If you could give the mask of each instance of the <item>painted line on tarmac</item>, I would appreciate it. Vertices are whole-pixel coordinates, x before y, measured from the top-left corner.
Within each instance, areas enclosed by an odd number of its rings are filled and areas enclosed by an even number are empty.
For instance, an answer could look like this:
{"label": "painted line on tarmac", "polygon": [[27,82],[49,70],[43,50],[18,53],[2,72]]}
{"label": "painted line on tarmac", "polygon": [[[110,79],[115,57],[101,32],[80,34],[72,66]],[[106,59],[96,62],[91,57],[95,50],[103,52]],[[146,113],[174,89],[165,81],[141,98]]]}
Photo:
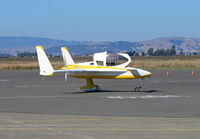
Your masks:
{"label": "painted line on tarmac", "polygon": [[[49,123],[45,124],[32,123],[30,124],[24,124],[20,123],[22,124],[12,125],[0,125],[0,128],[18,128],[16,127],[23,128],[30,128],[28,127],[32,128],[36,127],[37,128],[51,127],[56,128],[61,127],[65,128],[63,127],[67,128],[74,127],[80,128],[81,127],[98,127],[113,126],[123,126],[128,124],[108,124],[110,123],[106,124],[105,123],[103,124],[104,123],[100,124],[99,123],[97,124],[81,124],[83,123],[79,124],[53,124],[55,123],[47,124]],[[168,125],[167,123],[166,125]]]}
{"label": "painted line on tarmac", "polygon": [[0,82],[7,82],[9,80],[4,79],[0,79]]}
{"label": "painted line on tarmac", "polygon": [[32,98],[69,98],[69,96],[12,96],[10,97],[0,97],[0,99],[19,99]]}
{"label": "painted line on tarmac", "polygon": [[24,127],[25,128],[21,127],[23,128],[0,128],[1,131],[58,131],[62,130],[65,131],[172,131],[170,132],[177,131],[181,131],[185,132],[186,131],[192,131],[190,132],[198,131],[199,133],[200,129],[200,128],[53,128],[49,127],[51,128],[46,127],[42,128],[42,127],[37,128],[37,127],[28,128]]}
{"label": "painted line on tarmac", "polygon": [[21,85],[17,86],[14,87],[18,88],[39,88],[43,86],[40,85]]}
{"label": "painted line on tarmac", "polygon": [[185,97],[183,98],[187,97],[191,97],[189,96],[184,96],[170,95],[159,95],[161,96],[155,95],[146,95],[144,96],[107,96],[107,98],[112,99],[154,99],[159,98],[159,99],[174,98],[182,98]]}
{"label": "painted line on tarmac", "polygon": [[200,80],[172,80],[170,81],[166,81],[169,83],[189,83],[196,82],[200,82]]}
{"label": "painted line on tarmac", "polygon": [[193,117],[189,118],[191,117],[186,118],[182,117],[120,117],[118,118],[117,116],[116,118],[112,118],[112,120],[200,120],[200,118],[196,117],[198,118],[191,118]]}
{"label": "painted line on tarmac", "polygon": [[16,120],[19,122],[57,122],[72,121],[104,121],[102,120],[106,121],[109,120],[107,121],[111,120],[113,121],[126,120],[200,120],[200,118],[175,118],[171,117],[173,118],[161,117],[113,117],[115,118],[111,117],[100,118],[96,117],[98,118],[74,118],[58,119],[44,119],[28,120]]}
{"label": "painted line on tarmac", "polygon": [[24,122],[57,122],[72,121],[94,121],[101,120],[105,120],[105,118],[79,118],[81,119],[77,118],[70,118],[68,119],[55,119],[45,120],[47,119],[43,120],[19,120],[17,121]]}

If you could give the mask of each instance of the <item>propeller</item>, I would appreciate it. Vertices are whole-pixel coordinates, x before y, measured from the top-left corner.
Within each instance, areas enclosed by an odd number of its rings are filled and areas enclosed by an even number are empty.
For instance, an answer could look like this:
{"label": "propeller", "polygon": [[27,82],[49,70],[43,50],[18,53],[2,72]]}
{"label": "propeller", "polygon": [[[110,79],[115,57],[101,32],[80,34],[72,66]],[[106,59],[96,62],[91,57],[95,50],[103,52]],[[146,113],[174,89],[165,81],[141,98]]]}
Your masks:
{"label": "propeller", "polygon": [[68,73],[66,71],[65,76],[65,82],[67,82],[68,77]]}
{"label": "propeller", "polygon": [[[65,77],[65,82],[67,82],[68,76],[68,74],[66,70]],[[66,67],[63,69],[67,70]]]}

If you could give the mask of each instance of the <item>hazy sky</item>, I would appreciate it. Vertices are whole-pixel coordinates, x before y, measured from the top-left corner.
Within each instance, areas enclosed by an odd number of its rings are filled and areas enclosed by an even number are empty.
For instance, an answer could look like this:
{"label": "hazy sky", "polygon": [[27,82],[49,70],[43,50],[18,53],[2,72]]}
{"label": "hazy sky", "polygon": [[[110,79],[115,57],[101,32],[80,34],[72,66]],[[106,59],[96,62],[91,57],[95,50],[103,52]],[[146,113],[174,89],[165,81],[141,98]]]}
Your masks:
{"label": "hazy sky", "polygon": [[176,36],[193,37],[200,37],[200,0],[0,0],[0,36],[24,36],[47,37],[56,39],[69,40],[108,41],[125,40],[132,41],[149,40],[158,37]]}

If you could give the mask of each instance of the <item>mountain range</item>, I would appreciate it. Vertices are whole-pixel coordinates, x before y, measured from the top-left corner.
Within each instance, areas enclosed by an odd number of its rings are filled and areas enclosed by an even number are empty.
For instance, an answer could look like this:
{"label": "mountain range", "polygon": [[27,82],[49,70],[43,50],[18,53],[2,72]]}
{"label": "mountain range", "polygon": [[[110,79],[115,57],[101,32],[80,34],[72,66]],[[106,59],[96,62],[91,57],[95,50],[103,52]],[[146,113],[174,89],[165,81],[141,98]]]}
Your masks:
{"label": "mountain range", "polygon": [[48,54],[57,55],[61,54],[60,47],[62,46],[66,46],[73,55],[77,55],[92,54],[96,52],[110,51],[111,52],[125,52],[130,51],[143,52],[147,52],[149,48],[154,48],[154,50],[158,49],[166,49],[171,48],[172,45],[175,45],[178,52],[182,51],[181,50],[185,53],[194,53],[192,52],[200,53],[200,38],[177,37],[168,37],[156,38],[151,40],[145,41],[139,41],[135,42],[127,41],[107,41],[103,42],[81,41],[68,41],[51,39],[47,38],[33,37],[24,36],[20,37],[16,37],[10,36],[12,37],[0,37],[0,54],[6,54],[15,55],[20,52],[35,52],[35,47],[36,45],[40,45],[44,46],[45,49]]}

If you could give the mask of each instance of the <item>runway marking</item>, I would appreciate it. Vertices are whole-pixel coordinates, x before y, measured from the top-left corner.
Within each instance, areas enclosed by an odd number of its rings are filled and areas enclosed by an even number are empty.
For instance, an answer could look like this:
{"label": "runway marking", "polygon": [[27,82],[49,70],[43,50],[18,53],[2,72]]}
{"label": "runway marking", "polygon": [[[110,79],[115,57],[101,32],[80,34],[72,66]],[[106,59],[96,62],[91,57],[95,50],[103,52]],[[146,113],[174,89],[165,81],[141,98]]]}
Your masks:
{"label": "runway marking", "polygon": [[18,88],[38,88],[42,86],[39,85],[21,85],[17,86],[14,87]]}
{"label": "runway marking", "polygon": [[3,79],[1,79],[0,82],[7,82],[9,80]]}
{"label": "runway marking", "polygon": [[146,95],[144,96],[109,96],[106,98],[115,99],[147,99],[162,98],[175,98],[186,97],[190,97],[188,96],[184,96],[170,95],[164,95],[160,96],[156,95],[152,96],[154,95]]}
{"label": "runway marking", "polygon": [[[23,124],[23,122],[15,120],[8,120],[8,122],[10,122],[18,124]],[[6,121],[5,120],[5,122],[6,122]]]}
{"label": "runway marking", "polygon": [[18,99],[31,98],[67,98],[70,96],[12,96],[10,97],[0,97],[0,99]]}
{"label": "runway marking", "polygon": [[[175,98],[186,97],[190,97],[188,96],[184,96],[168,95],[158,96],[154,95],[156,96],[150,95],[147,95],[143,96],[107,96],[107,98],[112,99],[147,99],[162,98]],[[33,98],[69,98],[74,96],[9,96],[7,97],[0,97],[0,99],[18,99]]]}
{"label": "runway marking", "polygon": [[51,120],[53,119],[47,120],[19,120],[17,121],[24,122],[57,122],[72,121],[94,121],[101,120],[105,120],[105,118],[79,118],[81,119],[77,118],[76,119],[74,118],[69,119],[71,118],[67,119],[55,119]]}
{"label": "runway marking", "polygon": [[7,131],[5,130],[10,131],[57,131],[61,130],[70,131],[173,131],[171,132],[176,131],[184,131],[182,132],[189,131],[200,131],[200,128],[53,128],[49,127],[51,128],[46,127],[42,128],[43,127],[37,128],[38,127],[29,128],[23,127],[25,128],[21,127],[23,128],[0,128],[1,131]]}
{"label": "runway marking", "polygon": [[174,117],[122,117],[116,118],[118,117],[114,118],[111,119],[115,120],[123,120],[121,119],[128,120],[149,120],[147,119],[151,120],[155,119],[156,120],[200,120],[200,118],[191,118],[177,117],[178,118]]}
{"label": "runway marking", "polygon": [[187,83],[196,82],[200,82],[199,80],[170,80],[172,81],[168,81],[166,82],[173,83],[179,83],[179,82],[183,83]]}
{"label": "runway marking", "polygon": [[42,120],[38,119],[34,120],[17,120],[20,122],[57,122],[72,121],[93,121],[108,120],[118,121],[119,120],[200,120],[200,118],[174,118],[158,117],[113,117],[115,118],[111,117],[107,117],[103,118],[76,118],[60,119],[51,119],[47,120],[47,119]]}
{"label": "runway marking", "polygon": [[98,125],[98,127],[102,126],[100,127],[111,126],[123,126],[128,124],[97,124],[99,125],[95,124],[53,124],[55,123],[47,124],[37,124],[33,123],[29,124],[24,124],[20,123],[22,124],[12,125],[0,125],[0,128],[13,128],[22,127],[20,128],[24,127],[22,128],[28,127],[26,128],[31,127],[39,127],[37,128],[42,127],[40,128],[47,127],[59,127],[59,126],[64,128],[64,127],[68,128],[66,127],[87,127],[85,126],[92,127],[97,127]]}

